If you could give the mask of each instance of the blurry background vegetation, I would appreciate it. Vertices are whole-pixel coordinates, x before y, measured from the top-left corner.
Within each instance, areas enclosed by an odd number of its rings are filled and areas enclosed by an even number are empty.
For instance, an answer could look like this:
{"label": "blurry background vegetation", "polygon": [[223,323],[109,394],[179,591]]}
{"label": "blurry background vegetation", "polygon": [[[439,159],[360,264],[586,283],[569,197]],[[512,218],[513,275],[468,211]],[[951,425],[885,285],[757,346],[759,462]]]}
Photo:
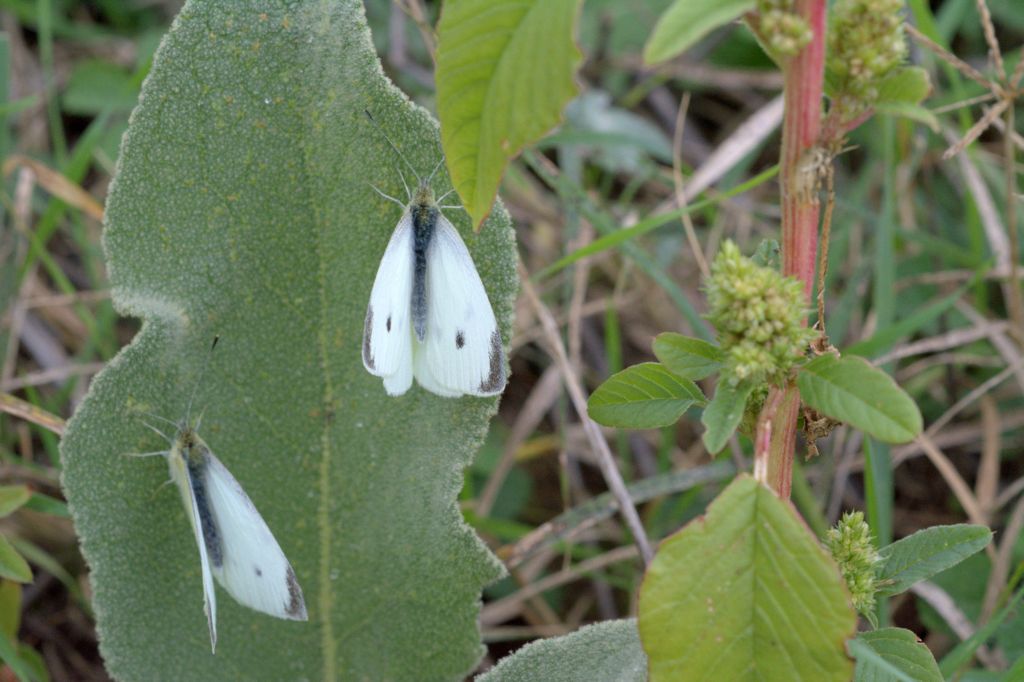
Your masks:
{"label": "blurry background vegetation", "polygon": [[[879,115],[851,135],[851,148],[839,158],[827,297],[829,336],[840,349],[861,342],[860,353],[887,367],[919,403],[942,459],[928,458],[914,445],[892,448],[892,482],[863,476],[864,442],[842,427],[819,444],[822,454],[795,473],[794,500],[813,529],[819,533],[846,508],[865,508],[878,535],[897,538],[928,525],[963,522],[970,504],[999,532],[995,546],[889,605],[892,622],[915,631],[940,656],[983,624],[1024,571],[1024,545],[1017,547],[1024,520],[1024,376],[1022,331],[1008,298],[1006,225],[1020,229],[1007,207],[1019,197],[1019,164],[1006,165],[1000,119],[967,152],[947,161],[942,153],[978,120],[994,100],[972,101],[987,92],[911,40],[911,61],[929,68],[935,88],[925,105],[934,113],[937,129]],[[110,306],[100,238],[102,205],[116,164],[118,144],[158,43],[180,4],[158,0],[0,0],[0,203],[0,391],[66,420],[96,373],[138,330],[138,320],[120,318]],[[523,262],[533,274],[601,234],[677,207],[672,136],[681,135],[679,161],[687,200],[716,196],[775,164],[778,156],[781,76],[744,27],[718,30],[682,57],[654,70],[642,66],[640,51],[667,0],[585,0],[580,23],[583,93],[567,110],[565,124],[511,166],[501,193],[515,220]],[[467,474],[462,503],[468,519],[513,572],[487,591],[481,624],[491,652],[484,666],[533,638],[570,632],[584,623],[632,614],[640,572],[631,543],[604,497],[570,514],[573,537],[526,555],[538,527],[606,490],[529,305],[521,302],[511,356],[513,374],[487,444]],[[26,664],[55,680],[106,679],[96,646],[87,575],[59,488],[58,435],[21,417],[0,415],[0,657],[17,645]],[[678,221],[537,283],[561,325],[573,369],[589,390],[626,365],[651,359],[652,336],[667,330],[708,337],[711,330],[702,320],[701,263]],[[646,432],[608,432],[627,482],[643,481],[649,489],[678,490],[680,470],[707,479],[681,493],[655,495],[639,509],[651,537],[660,539],[703,511],[735,465],[748,469],[747,444],[739,440],[721,462],[709,462],[695,418],[673,428]],[[385,70],[412,99],[433,108],[430,24],[435,23],[440,3],[366,1],[367,13]],[[763,238],[778,238],[777,184],[771,181],[697,213],[694,227],[705,258],[728,236],[750,254]],[[985,74],[989,51],[975,0],[910,0],[909,20]],[[1024,618],[1010,618],[977,653],[970,679],[1000,679],[984,675],[1024,655]],[[1024,43],[1024,2],[990,0],[988,7],[1010,72]],[[691,95],[684,119],[679,116],[682,93]]]}

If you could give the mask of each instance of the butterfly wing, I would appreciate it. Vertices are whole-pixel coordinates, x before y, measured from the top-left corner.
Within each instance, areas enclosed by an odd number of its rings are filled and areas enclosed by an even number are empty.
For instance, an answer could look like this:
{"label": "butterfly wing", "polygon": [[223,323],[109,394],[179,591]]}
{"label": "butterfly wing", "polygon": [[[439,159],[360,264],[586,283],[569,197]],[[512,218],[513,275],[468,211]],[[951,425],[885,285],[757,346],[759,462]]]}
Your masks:
{"label": "butterfly wing", "polygon": [[219,562],[211,561],[213,574],[229,593],[241,604],[279,618],[294,620],[307,620],[307,614],[301,589],[290,564],[262,517],[237,481],[212,453],[207,454],[203,475],[210,510],[222,550]]}
{"label": "butterfly wing", "polygon": [[415,353],[422,356],[413,361],[417,379],[427,389],[444,396],[470,395],[489,396],[501,393],[506,383],[504,352],[496,320],[484,287],[465,244],[455,228],[443,215],[439,214],[427,254],[426,280],[428,317],[426,337],[422,344],[414,342]]}
{"label": "butterfly wing", "polygon": [[399,221],[385,250],[374,281],[364,326],[362,353],[364,366],[371,374],[384,378],[385,389],[389,395],[401,395],[407,391],[413,379],[410,309],[414,273],[413,228],[411,214],[407,211]]}
{"label": "butterfly wing", "polygon": [[204,527],[204,516],[200,510],[200,503],[195,493],[196,488],[193,473],[188,467],[180,450],[176,452],[172,451],[169,460],[171,476],[178,488],[197,542],[201,565],[204,600],[204,612],[207,618],[211,642],[211,650],[215,652],[217,638],[216,629],[216,598],[207,543],[208,528]]}

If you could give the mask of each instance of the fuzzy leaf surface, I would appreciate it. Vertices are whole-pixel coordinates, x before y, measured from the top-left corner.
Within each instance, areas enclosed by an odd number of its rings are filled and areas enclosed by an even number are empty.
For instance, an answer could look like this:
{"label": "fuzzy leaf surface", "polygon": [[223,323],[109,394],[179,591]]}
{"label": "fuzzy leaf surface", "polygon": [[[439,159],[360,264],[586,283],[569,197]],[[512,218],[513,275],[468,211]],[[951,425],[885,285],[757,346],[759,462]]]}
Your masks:
{"label": "fuzzy leaf surface", "polygon": [[491,670],[477,678],[475,682],[536,682],[542,680],[565,682],[646,682],[647,659],[640,644],[635,619],[602,622],[587,626],[567,635],[539,640],[528,644],[504,658]]}
{"label": "fuzzy leaf surface", "polygon": [[[438,125],[386,80],[372,46],[361,1],[250,2],[187,2],[159,49],[127,132],[108,204],[104,238],[115,306],[123,314],[143,318],[142,330],[94,381],[62,440],[65,492],[91,573],[102,653],[111,676],[123,680],[463,679],[483,653],[477,623],[481,587],[502,574],[499,564],[463,521],[455,505],[463,474],[496,408],[496,399],[442,399],[417,388],[395,399],[361,365],[361,342],[367,303],[377,267],[401,210],[378,196],[369,183],[394,196],[404,196],[394,153],[363,113],[367,108],[424,177],[439,159]],[[289,558],[305,595],[309,622],[279,620],[241,607],[218,585],[218,651],[211,655],[204,615],[198,552],[187,518],[161,457],[126,457],[168,446],[142,422],[182,418],[199,379],[192,416],[203,412],[201,435],[248,494]],[[516,287],[514,244],[506,212],[499,208],[477,236],[464,215],[449,214],[464,236],[506,336]],[[436,193],[451,186],[443,176],[433,178]],[[211,357],[209,347],[215,334],[221,340]]]}

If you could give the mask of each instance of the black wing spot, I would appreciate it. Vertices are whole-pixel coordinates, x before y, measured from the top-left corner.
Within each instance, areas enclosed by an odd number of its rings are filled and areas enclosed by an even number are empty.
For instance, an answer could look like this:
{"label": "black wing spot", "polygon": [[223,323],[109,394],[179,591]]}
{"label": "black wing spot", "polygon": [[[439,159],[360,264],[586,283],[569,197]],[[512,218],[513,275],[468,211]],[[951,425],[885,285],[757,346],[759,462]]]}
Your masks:
{"label": "black wing spot", "polygon": [[392,323],[392,319],[390,315],[389,315],[386,320],[386,329],[389,333],[391,331]]}
{"label": "black wing spot", "polygon": [[258,577],[262,577],[262,573],[261,569],[257,566],[254,566],[255,575]]}
{"label": "black wing spot", "polygon": [[462,349],[465,344],[465,338],[463,330],[457,330],[456,337],[455,341],[457,349]]}
{"label": "black wing spot", "polygon": [[364,325],[363,345],[362,352],[364,362],[368,369],[373,370],[375,366],[374,363],[374,357],[372,351],[372,344],[373,308],[369,305]]}
{"label": "black wing spot", "polygon": [[494,394],[499,393],[504,389],[506,381],[504,366],[502,340],[496,328],[492,334],[490,341],[489,366],[489,371],[488,375],[481,383],[479,389],[482,394]]}

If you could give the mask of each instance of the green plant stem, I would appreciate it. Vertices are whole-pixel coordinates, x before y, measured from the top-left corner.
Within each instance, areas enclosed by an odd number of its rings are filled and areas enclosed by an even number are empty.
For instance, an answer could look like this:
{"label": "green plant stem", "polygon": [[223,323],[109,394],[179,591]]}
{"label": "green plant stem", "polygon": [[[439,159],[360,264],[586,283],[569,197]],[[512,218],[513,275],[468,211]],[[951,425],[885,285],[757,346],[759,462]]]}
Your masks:
{"label": "green plant stem", "polygon": [[[794,11],[802,16],[811,28],[812,40],[801,52],[784,64],[784,114],[780,180],[781,185],[783,274],[800,278],[809,304],[814,282],[820,207],[817,191],[821,175],[816,152],[821,130],[824,70],[826,0],[796,0]],[[799,396],[794,384],[781,388],[772,388],[764,410],[774,409],[770,418],[763,412],[759,422],[756,443],[765,443],[766,451],[758,446],[756,456],[768,458],[762,470],[767,473],[766,483],[785,500],[790,494],[796,430],[799,411]]]}

